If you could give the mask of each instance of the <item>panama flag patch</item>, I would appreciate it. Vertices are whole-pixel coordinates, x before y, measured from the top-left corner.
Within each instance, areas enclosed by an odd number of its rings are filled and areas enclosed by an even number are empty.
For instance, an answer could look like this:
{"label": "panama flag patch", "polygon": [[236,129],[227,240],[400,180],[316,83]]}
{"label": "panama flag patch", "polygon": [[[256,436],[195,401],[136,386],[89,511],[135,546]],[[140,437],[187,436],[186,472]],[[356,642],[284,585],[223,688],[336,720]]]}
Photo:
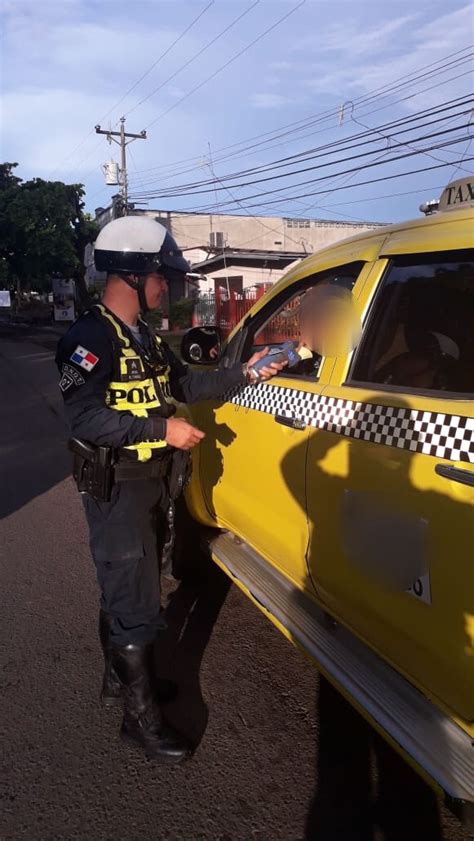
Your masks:
{"label": "panama flag patch", "polygon": [[90,372],[95,366],[99,360],[99,358],[89,351],[81,346],[77,346],[73,354],[71,355],[70,360],[84,369]]}

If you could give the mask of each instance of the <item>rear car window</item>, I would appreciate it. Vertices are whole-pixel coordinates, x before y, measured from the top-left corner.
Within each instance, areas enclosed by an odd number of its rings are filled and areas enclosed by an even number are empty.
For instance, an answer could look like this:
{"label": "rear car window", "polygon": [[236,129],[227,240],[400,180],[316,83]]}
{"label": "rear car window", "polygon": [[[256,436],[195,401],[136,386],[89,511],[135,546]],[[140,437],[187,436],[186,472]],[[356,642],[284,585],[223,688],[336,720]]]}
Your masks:
{"label": "rear car window", "polygon": [[394,259],[389,265],[381,282],[350,376],[351,381],[418,390],[451,392],[457,394],[474,394],[474,250],[433,255],[411,255]]}

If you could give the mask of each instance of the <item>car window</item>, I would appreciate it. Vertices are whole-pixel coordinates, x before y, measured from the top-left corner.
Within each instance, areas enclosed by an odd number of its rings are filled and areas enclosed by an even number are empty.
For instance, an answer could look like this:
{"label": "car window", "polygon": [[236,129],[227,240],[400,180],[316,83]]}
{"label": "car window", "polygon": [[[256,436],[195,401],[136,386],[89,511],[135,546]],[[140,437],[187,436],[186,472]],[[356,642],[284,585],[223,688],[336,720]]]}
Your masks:
{"label": "car window", "polygon": [[389,265],[381,282],[350,376],[351,381],[422,390],[474,394],[474,251],[433,255],[398,257]]}
{"label": "car window", "polygon": [[304,282],[286,291],[286,293],[264,311],[265,319],[254,331],[253,350],[261,350],[264,346],[274,347],[291,341],[295,346],[303,344],[311,350],[311,357],[302,361],[290,370],[283,369],[281,376],[297,376],[318,378],[324,356],[316,349],[313,328],[316,324],[318,312],[318,300],[316,290],[327,289],[337,291],[351,299],[351,293],[361,269],[362,263],[356,263],[306,278]]}

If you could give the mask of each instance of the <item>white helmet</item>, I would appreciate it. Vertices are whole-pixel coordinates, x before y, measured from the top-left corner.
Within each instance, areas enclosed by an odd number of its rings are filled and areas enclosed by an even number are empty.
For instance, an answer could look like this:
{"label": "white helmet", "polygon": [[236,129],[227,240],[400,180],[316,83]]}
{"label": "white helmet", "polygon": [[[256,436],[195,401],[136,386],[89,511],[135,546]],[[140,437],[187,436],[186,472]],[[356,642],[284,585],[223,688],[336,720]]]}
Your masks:
{"label": "white helmet", "polygon": [[190,271],[189,264],[178,247],[174,239],[164,226],[149,217],[139,216],[128,216],[114,220],[106,225],[100,232],[95,243],[94,254],[96,270],[112,273],[143,275],[156,271],[163,275],[168,281],[172,281],[177,275],[183,275]]}

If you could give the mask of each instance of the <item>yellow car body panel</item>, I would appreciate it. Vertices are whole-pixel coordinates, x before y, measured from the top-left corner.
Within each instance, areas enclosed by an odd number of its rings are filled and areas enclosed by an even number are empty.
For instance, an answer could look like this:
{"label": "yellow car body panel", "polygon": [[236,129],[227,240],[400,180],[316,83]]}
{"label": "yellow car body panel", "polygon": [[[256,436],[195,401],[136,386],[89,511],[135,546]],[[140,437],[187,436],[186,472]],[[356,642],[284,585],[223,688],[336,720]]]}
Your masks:
{"label": "yellow car body panel", "polygon": [[[474,735],[474,567],[471,556],[474,543],[474,487],[439,476],[435,469],[441,464],[460,465],[432,455],[353,439],[317,428],[289,429],[276,423],[272,413],[251,410],[227,401],[220,404],[211,402],[192,407],[192,420],[206,432],[187,494],[189,510],[200,522],[230,530],[254,547],[263,557],[355,633],[442,708],[467,732]],[[316,273],[359,261],[366,263],[353,290],[356,309],[364,320],[390,257],[398,255],[424,255],[474,248],[474,209],[466,208],[376,230],[335,244],[300,262],[259,301],[247,317],[253,317],[279,294]],[[348,356],[324,360],[318,381],[277,376],[268,387],[291,389],[319,397],[474,419],[474,400],[432,392],[428,394],[346,382],[352,358]],[[352,557],[346,543],[355,522],[363,537],[375,514],[382,520],[387,515],[388,544],[376,546],[368,560]],[[403,558],[422,545],[423,555],[416,580],[407,581],[399,570],[393,570],[394,544]],[[462,469],[474,471],[474,465],[462,461]],[[229,338],[230,342],[243,327],[239,324]],[[385,560],[373,575],[377,559]]]}

